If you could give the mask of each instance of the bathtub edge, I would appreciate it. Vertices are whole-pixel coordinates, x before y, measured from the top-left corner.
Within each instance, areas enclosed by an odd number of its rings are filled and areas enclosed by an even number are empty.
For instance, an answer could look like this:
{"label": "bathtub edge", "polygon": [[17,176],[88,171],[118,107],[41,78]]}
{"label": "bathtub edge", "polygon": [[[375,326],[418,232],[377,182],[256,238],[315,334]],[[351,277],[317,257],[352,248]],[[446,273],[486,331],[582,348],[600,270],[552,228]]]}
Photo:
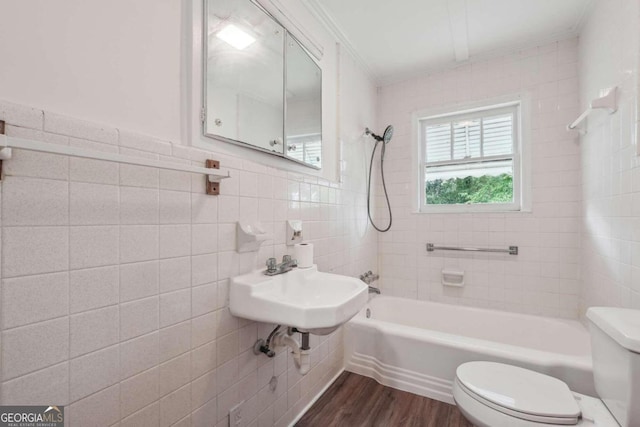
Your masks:
{"label": "bathtub edge", "polygon": [[379,383],[383,385],[429,398],[451,404],[455,405],[452,392],[453,382],[445,379],[429,376],[418,372],[400,368],[386,364],[380,361],[375,357],[362,354],[356,352],[352,354],[346,365],[345,370],[374,379]]}

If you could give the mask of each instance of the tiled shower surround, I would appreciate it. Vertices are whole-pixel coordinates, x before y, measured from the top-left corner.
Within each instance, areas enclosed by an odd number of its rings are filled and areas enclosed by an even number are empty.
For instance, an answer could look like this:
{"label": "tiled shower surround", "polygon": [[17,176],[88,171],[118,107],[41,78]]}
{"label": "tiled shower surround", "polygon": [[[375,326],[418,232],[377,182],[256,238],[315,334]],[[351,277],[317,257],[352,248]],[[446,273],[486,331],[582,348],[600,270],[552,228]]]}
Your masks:
{"label": "tiled shower surround", "polygon": [[[205,195],[204,176],[84,159],[14,150],[14,158],[4,162],[2,186],[2,269],[1,404],[65,404],[68,426],[115,425],[123,426],[160,425],[226,426],[229,408],[244,400],[243,417],[250,426],[287,425],[344,365],[341,329],[328,337],[311,336],[311,371],[304,377],[297,372],[292,359],[283,348],[274,359],[253,355],[252,346],[258,337],[266,337],[273,326],[232,317],[227,307],[229,278],[262,265],[269,256],[280,257],[291,249],[285,246],[285,220],[298,218],[304,221],[304,237],[315,245],[315,260],[320,269],[353,276],[375,267],[377,236],[366,229],[363,168],[349,166],[351,150],[344,150],[342,183],[331,183],[315,177],[269,168],[238,158],[210,153],[112,128],[2,101],[0,119],[6,120],[8,135],[59,144],[202,166],[206,158],[216,158],[233,177],[222,182],[220,197]],[[234,250],[237,220],[259,221],[275,236],[257,253],[239,254]],[[270,391],[268,384],[274,375],[278,380],[276,391]]]}
{"label": "tiled shower surround", "polygon": [[[482,61],[384,86],[379,89],[379,128],[390,123],[397,129],[386,153],[385,167],[394,220],[391,232],[379,235],[379,262],[384,293],[398,296],[501,309],[520,312],[574,318],[578,316],[580,251],[581,199],[580,147],[576,133],[568,133],[565,126],[578,116],[578,39],[569,39]],[[412,185],[413,141],[411,116],[413,112],[438,107],[465,108],[469,103],[487,101],[512,94],[525,94],[530,97],[531,114],[532,212],[453,214],[414,214],[413,200],[418,197]],[[426,242],[453,246],[500,247],[519,246],[519,256],[488,254],[458,254],[450,252],[426,252]],[[465,288],[448,288],[441,285],[441,270],[445,267],[465,270]],[[385,205],[378,187],[378,217],[387,218]]]}
{"label": "tiled shower surround", "polygon": [[580,43],[580,90],[582,107],[586,106],[589,100],[599,96],[601,89],[617,85],[619,98],[618,111],[613,115],[603,114],[595,115],[590,119],[588,133],[581,139],[581,150],[583,169],[583,213],[582,253],[583,273],[581,306],[585,309],[591,305],[619,306],[640,309],[640,159],[637,155],[638,141],[638,64],[640,59],[639,26],[640,7],[637,1],[613,0],[597,2],[581,34]]}

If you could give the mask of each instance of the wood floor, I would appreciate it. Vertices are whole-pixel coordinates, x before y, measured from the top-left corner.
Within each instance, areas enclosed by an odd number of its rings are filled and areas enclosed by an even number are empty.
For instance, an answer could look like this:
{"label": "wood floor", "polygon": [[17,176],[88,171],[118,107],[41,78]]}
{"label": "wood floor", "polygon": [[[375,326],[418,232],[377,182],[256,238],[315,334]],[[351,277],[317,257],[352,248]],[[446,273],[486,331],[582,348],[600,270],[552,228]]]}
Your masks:
{"label": "wood floor", "polygon": [[382,427],[408,426],[423,427],[472,427],[455,406],[406,392],[383,386],[372,379],[345,371],[305,414],[296,425],[296,427],[324,427],[328,426],[361,427],[377,426]]}

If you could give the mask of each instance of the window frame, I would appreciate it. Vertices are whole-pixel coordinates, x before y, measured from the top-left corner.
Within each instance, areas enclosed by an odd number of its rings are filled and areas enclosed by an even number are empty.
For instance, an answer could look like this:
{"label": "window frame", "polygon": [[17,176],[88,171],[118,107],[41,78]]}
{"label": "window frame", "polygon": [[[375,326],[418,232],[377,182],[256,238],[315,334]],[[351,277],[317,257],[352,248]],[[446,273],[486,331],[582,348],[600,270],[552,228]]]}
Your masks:
{"label": "window frame", "polygon": [[[413,112],[413,122],[415,139],[414,150],[417,160],[414,164],[415,189],[418,193],[414,203],[414,211],[418,213],[464,213],[487,212],[525,212],[530,211],[530,156],[528,148],[528,98],[525,94],[497,99],[487,100],[480,103],[461,105],[460,104],[437,110]],[[510,203],[458,204],[450,204],[430,205],[426,204],[425,176],[426,172],[426,141],[424,141],[425,127],[430,125],[489,116],[494,113],[499,114],[510,111],[514,111],[513,130],[514,139],[513,146],[513,179],[514,201]],[[457,160],[433,162],[440,165],[477,163],[480,157],[466,161]],[[503,154],[500,158],[510,158]]]}

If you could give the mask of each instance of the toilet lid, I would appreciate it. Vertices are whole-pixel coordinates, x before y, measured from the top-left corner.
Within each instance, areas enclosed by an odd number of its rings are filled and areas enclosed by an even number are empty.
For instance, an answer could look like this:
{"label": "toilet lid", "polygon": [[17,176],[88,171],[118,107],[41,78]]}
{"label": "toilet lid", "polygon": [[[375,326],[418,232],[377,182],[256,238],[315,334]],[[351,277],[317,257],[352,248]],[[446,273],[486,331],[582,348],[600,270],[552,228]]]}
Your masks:
{"label": "toilet lid", "polygon": [[461,364],[457,369],[456,375],[459,382],[470,393],[495,409],[523,419],[538,420],[542,418],[545,422],[557,424],[576,424],[581,413],[580,409],[571,391],[565,383],[555,378],[529,370],[505,364],[478,361]]}

